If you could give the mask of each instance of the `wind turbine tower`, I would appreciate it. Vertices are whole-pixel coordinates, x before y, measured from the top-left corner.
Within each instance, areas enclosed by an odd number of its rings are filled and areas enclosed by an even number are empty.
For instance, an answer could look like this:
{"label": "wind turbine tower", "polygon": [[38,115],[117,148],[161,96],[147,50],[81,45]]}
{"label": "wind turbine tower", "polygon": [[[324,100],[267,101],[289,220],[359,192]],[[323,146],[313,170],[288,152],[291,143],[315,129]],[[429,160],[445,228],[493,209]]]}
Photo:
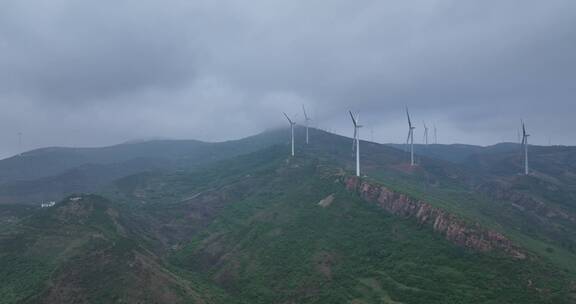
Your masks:
{"label": "wind turbine tower", "polygon": [[406,143],[410,145],[410,152],[411,160],[410,162],[411,166],[414,166],[414,143],[413,132],[415,128],[412,124],[411,121],[408,109],[406,106],[406,111],[408,122],[409,127],[409,131]]}
{"label": "wind turbine tower", "polygon": [[528,151],[528,138],[530,135],[526,133],[526,130],[524,122],[522,120],[522,143],[524,150],[524,174],[527,175],[529,174]]}
{"label": "wind turbine tower", "polygon": [[302,107],[304,115],[305,122],[306,134],[306,144],[310,143],[309,142],[309,130],[308,132],[309,127],[309,123],[311,120],[312,119],[308,116],[304,106],[303,104]]}
{"label": "wind turbine tower", "polygon": [[425,122],[423,122],[424,130],[424,141],[425,145],[428,145],[428,128]]}
{"label": "wind turbine tower", "polygon": [[284,115],[287,119],[290,124],[291,132],[291,156],[294,156],[294,130],[295,122],[292,121],[286,113],[283,113]]}
{"label": "wind turbine tower", "polygon": [[363,126],[359,125],[359,116],[358,112],[355,117],[350,110],[349,112],[350,116],[352,120],[354,127],[354,133],[353,148],[353,152],[355,147],[356,155],[356,176],[360,177],[360,147],[359,130]]}

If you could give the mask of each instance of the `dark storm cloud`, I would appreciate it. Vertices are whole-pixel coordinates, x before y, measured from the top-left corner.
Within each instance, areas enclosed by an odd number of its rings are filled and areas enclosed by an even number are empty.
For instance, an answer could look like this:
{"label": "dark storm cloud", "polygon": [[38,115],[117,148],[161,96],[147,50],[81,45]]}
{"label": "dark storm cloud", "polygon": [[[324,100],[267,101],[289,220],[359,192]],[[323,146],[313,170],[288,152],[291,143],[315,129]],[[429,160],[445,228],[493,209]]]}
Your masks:
{"label": "dark storm cloud", "polygon": [[[139,137],[154,136],[216,140],[247,135],[282,123],[281,110],[298,114],[301,104],[306,104],[315,117],[317,126],[348,133],[347,109],[360,110],[362,122],[374,131],[376,141],[402,141],[405,135],[403,107],[409,105],[416,120],[438,125],[442,140],[487,144],[504,140],[514,140],[519,118],[529,121],[535,142],[546,143],[551,135],[555,143],[576,143],[564,129],[576,110],[576,2],[569,0],[535,1],[373,1],[245,1],[233,0],[204,1],[164,0],[143,1],[3,0],[0,6],[0,135],[11,140],[22,130],[28,148],[45,145],[101,145]],[[1,154],[15,152],[15,144],[2,148]]]}

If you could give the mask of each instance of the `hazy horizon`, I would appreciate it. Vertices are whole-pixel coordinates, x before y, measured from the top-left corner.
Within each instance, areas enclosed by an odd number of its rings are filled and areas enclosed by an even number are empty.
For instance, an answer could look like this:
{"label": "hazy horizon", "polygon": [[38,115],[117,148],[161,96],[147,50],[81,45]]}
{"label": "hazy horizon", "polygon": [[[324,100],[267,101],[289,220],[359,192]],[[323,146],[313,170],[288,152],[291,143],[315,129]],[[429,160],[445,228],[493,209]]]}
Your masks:
{"label": "hazy horizon", "polygon": [[[48,146],[38,147],[28,150],[22,150],[23,154],[29,152],[40,149],[59,148],[101,148],[119,145],[130,144],[135,144],[158,141],[199,141],[209,143],[215,143],[239,140],[268,132],[279,132],[286,131],[287,144],[289,140],[289,127],[276,127],[274,128],[270,128],[257,133],[251,134],[237,138],[209,141],[192,138],[181,138],[153,137],[137,138],[121,142],[100,145],[72,146]],[[486,147],[501,144],[519,144],[518,142],[510,141],[501,141],[485,145],[478,145],[461,142],[456,142],[446,143],[438,142],[438,145],[468,145]],[[369,134],[361,137],[362,142],[363,141],[376,143],[386,145],[404,145],[406,142],[384,142],[372,141]],[[335,133],[330,130],[319,129],[318,130],[349,138],[352,142],[352,134],[341,134]],[[541,145],[537,144],[528,144],[532,146],[571,146],[573,145],[551,144],[552,145],[545,144]],[[19,154],[12,154],[10,155],[0,155],[0,160],[16,157]],[[304,139],[297,136],[296,141],[297,144],[304,144]],[[424,145],[424,142],[415,141],[414,145]],[[429,144],[433,145],[433,138],[429,136]],[[297,128],[304,128],[304,126],[297,126]],[[310,127],[310,129],[317,129],[317,128]]]}

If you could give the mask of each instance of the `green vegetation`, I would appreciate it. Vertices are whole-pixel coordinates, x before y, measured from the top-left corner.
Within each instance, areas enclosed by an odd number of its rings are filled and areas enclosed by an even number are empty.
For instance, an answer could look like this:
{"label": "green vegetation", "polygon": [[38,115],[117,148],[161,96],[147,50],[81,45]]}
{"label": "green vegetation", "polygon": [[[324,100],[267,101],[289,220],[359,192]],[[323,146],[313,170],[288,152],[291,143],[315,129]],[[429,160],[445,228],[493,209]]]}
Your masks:
{"label": "green vegetation", "polygon": [[[277,133],[224,144],[229,149],[211,157],[211,144],[200,143],[200,151],[188,156],[176,147],[161,154],[181,164],[171,163],[160,170],[147,171],[147,165],[133,167],[138,173],[123,177],[103,189],[99,195],[81,195],[68,197],[50,209],[4,205],[0,209],[0,303],[341,303],[574,303],[576,271],[574,236],[572,175],[558,172],[559,166],[530,177],[495,175],[514,167],[514,163],[498,157],[511,153],[508,146],[496,147],[480,163],[508,163],[497,170],[468,168],[439,160],[423,158],[415,169],[405,166],[406,156],[403,152],[377,144],[363,143],[363,171],[366,179],[431,204],[465,221],[504,234],[529,254],[527,259],[516,259],[499,252],[478,253],[451,243],[425,225],[419,225],[414,219],[394,216],[345,189],[340,177],[353,169],[349,139],[313,130],[311,145],[298,147],[296,158],[289,158],[287,145],[272,145],[282,141]],[[478,152],[477,148],[464,146],[444,157],[466,158]],[[121,156],[130,162],[129,149],[118,154],[117,147],[108,152],[111,160]],[[85,170],[99,177],[100,164]],[[245,154],[254,143],[257,151]],[[80,185],[92,179],[75,179]]]}
{"label": "green vegetation", "polygon": [[200,298],[196,290],[191,287],[188,282],[171,273],[158,262],[158,258],[139,245],[138,238],[128,233],[117,210],[112,207],[111,203],[98,196],[92,195],[84,195],[64,200],[54,207],[40,210],[32,216],[23,219],[14,230],[0,234],[0,303],[35,303],[39,302],[58,303],[103,303],[120,302],[124,303],[169,302],[195,302]]}
{"label": "green vegetation", "polygon": [[[553,266],[533,261],[520,261],[505,257],[477,254],[458,248],[409,220],[391,216],[346,191],[331,179],[321,179],[313,164],[298,163],[280,175],[264,182],[254,194],[230,206],[185,248],[173,255],[172,260],[174,264],[192,271],[204,273],[234,296],[248,303],[342,303],[354,301],[358,303],[452,303],[567,303],[567,279],[555,271]],[[336,198],[329,207],[322,208],[317,202],[332,193]],[[547,293],[539,293],[539,289],[546,289]]]}
{"label": "green vegetation", "polygon": [[[544,257],[562,269],[576,276],[576,259],[575,244],[576,226],[571,222],[557,218],[553,223],[536,215],[527,212],[505,200],[494,200],[484,191],[475,191],[463,181],[435,174],[433,184],[428,177],[429,173],[422,170],[418,170],[410,174],[404,174],[393,171],[372,171],[369,178],[381,182],[391,189],[425,201],[459,216],[468,222],[479,223],[483,226],[501,232],[519,244],[542,257]],[[543,190],[537,189],[534,183],[539,180],[531,177],[517,179],[514,191],[521,190],[525,193],[530,193],[530,197],[539,197],[531,193],[547,193]],[[553,202],[547,206],[556,206]]]}

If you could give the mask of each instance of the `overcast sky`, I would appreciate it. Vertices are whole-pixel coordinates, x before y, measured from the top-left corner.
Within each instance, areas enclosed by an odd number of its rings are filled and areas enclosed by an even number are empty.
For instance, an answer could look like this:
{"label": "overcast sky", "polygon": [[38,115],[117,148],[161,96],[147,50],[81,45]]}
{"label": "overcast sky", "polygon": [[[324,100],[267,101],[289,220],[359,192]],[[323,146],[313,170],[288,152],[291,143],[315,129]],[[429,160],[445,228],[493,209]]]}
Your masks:
{"label": "overcast sky", "polygon": [[193,138],[205,140],[221,140],[241,137],[286,124],[282,110],[302,121],[301,105],[305,104],[318,127],[349,135],[352,131],[347,110],[359,111],[364,139],[382,142],[401,142],[405,140],[407,129],[403,107],[408,106],[417,125],[415,141],[422,141],[423,121],[437,126],[440,143],[460,142],[485,145],[503,141],[515,141],[521,117],[525,120],[533,143],[576,144],[573,134],[576,111],[576,0],[423,0],[419,1],[347,0],[314,1],[283,0],[0,0],[0,158],[18,151],[18,132],[22,132],[24,150],[45,146],[97,146],[144,138]]}

